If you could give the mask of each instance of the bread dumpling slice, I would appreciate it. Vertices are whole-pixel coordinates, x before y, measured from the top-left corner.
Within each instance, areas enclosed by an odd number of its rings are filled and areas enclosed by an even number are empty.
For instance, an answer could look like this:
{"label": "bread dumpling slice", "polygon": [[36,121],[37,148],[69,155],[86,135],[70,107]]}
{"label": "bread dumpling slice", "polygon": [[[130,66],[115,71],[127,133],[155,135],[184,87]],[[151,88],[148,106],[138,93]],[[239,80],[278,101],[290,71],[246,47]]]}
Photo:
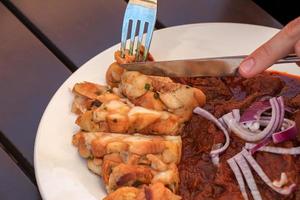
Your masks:
{"label": "bread dumpling slice", "polygon": [[140,187],[143,185],[147,185],[157,183],[161,183],[167,186],[171,191],[176,192],[178,188],[179,180],[179,173],[176,165],[180,163],[182,143],[180,136],[149,136],[138,134],[129,135],[127,134],[121,134],[97,132],[79,132],[73,136],[73,143],[78,149],[80,155],[88,160],[88,168],[96,174],[100,175],[102,177],[108,192],[112,192],[121,187],[130,186]]}

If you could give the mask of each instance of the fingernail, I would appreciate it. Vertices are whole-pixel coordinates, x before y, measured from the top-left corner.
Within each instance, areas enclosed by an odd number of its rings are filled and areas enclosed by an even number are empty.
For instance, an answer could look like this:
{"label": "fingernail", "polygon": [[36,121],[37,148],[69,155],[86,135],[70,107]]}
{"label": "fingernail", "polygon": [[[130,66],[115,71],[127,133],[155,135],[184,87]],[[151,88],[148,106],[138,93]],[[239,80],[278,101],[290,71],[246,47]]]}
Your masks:
{"label": "fingernail", "polygon": [[249,57],[251,58],[248,58],[241,63],[240,66],[241,70],[245,73],[247,73],[251,72],[252,69],[255,63],[253,58]]}

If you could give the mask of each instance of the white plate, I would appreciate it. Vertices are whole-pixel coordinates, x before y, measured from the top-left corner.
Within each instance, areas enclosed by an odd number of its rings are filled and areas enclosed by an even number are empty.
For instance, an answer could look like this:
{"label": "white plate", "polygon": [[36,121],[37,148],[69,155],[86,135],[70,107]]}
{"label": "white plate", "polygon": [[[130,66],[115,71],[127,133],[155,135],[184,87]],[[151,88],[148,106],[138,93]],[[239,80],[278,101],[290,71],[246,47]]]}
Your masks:
{"label": "white plate", "polygon": [[[70,112],[72,99],[71,89],[76,82],[89,81],[105,84],[105,73],[107,68],[113,61],[114,52],[120,47],[116,45],[99,54],[85,64],[70,77],[65,82],[58,90],[53,97],[44,113],[39,126],[35,144],[35,151],[34,160],[36,176],[39,188],[43,199],[52,200],[70,199],[75,200],[98,200],[104,197],[106,193],[99,177],[91,173],[87,168],[86,161],[80,158],[76,148],[73,147],[71,143],[72,135],[79,129],[74,123],[76,116]],[[154,33],[151,51],[156,60],[178,59],[204,57],[211,57],[248,54],[257,47],[278,32],[278,29],[260,26],[242,24],[224,23],[205,23],[203,24],[193,24],[169,28],[157,31]],[[300,70],[293,64],[275,66],[274,69],[300,75]]]}

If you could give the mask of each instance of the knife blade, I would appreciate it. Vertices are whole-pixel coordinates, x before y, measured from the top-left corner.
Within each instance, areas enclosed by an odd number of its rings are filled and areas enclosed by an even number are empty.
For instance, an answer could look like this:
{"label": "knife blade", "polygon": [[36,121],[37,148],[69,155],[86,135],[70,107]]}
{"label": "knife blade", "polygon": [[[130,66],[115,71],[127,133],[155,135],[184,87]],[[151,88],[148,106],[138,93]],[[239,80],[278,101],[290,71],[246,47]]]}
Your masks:
{"label": "knife blade", "polygon": [[[157,76],[178,77],[200,77],[215,76],[219,77],[226,76],[233,76],[238,74],[238,69],[239,65],[243,59],[247,57],[246,55],[241,55],[239,56],[230,56],[226,57],[206,58],[197,59],[175,60],[169,61],[147,62],[140,62],[124,64],[121,64],[122,67],[130,71],[138,71],[144,74],[149,75]],[[300,62],[300,58],[295,54],[290,54],[285,57],[281,59],[277,60],[275,64],[291,63]]]}
{"label": "knife blade", "polygon": [[139,62],[124,64],[120,65],[127,70],[132,71],[138,71],[144,74],[149,75],[157,76],[178,77],[201,77],[206,76],[204,77],[211,76],[232,76],[236,75],[238,67],[240,63],[246,56],[232,56],[228,57],[208,58],[195,59],[177,60],[168,61],[148,62]]}

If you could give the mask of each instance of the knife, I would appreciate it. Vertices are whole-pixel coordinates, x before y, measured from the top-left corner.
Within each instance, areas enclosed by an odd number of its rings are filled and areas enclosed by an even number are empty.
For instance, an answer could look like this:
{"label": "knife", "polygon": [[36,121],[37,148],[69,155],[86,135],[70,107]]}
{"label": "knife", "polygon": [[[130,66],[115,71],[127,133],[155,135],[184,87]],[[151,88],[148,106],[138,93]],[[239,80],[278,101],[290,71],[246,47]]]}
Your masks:
{"label": "knife", "polygon": [[[153,62],[137,62],[125,64],[120,65],[127,70],[132,71],[138,71],[144,74],[149,75],[157,76],[178,77],[194,77],[221,76],[233,76],[237,74],[239,65],[243,59],[248,56],[243,55],[241,56],[217,57],[213,58],[192,59],[180,60],[163,61]],[[293,54],[289,54],[288,56],[281,59],[276,62],[276,64],[287,63],[292,63],[300,61],[300,58]]]}

